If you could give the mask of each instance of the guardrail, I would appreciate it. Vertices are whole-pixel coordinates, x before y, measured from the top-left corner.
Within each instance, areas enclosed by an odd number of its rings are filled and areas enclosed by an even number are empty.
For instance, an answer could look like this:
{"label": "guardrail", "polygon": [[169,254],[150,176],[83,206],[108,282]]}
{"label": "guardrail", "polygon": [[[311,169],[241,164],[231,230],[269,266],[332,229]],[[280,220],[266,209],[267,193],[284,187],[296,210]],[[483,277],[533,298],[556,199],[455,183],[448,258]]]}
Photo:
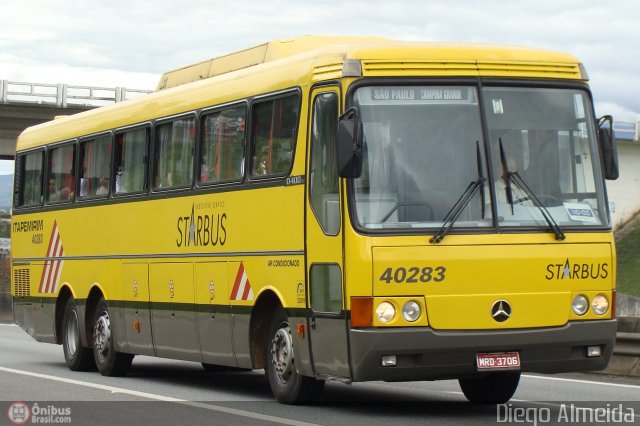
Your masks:
{"label": "guardrail", "polygon": [[618,355],[636,357],[640,357],[640,333],[618,332],[616,336],[616,342],[614,348],[614,354]]}
{"label": "guardrail", "polygon": [[19,82],[0,80],[0,103],[4,104],[11,103],[20,103],[54,105],[59,107],[76,106],[101,106],[131,99],[151,93],[153,91],[118,87],[112,88],[70,85],[64,84],[50,84]]}
{"label": "guardrail", "polygon": [[11,296],[10,267],[10,260],[9,251],[5,250],[0,250],[0,321],[13,321],[12,301]]}

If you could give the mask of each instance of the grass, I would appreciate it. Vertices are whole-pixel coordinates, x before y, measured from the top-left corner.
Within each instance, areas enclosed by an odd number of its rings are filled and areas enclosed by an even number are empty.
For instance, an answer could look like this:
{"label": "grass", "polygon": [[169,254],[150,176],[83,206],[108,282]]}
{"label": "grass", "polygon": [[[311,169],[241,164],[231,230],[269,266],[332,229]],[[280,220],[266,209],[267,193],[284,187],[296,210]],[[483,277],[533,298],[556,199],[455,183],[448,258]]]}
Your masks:
{"label": "grass", "polygon": [[636,222],[634,229],[623,237],[616,243],[618,260],[617,265],[617,290],[622,293],[640,297],[640,222]]}

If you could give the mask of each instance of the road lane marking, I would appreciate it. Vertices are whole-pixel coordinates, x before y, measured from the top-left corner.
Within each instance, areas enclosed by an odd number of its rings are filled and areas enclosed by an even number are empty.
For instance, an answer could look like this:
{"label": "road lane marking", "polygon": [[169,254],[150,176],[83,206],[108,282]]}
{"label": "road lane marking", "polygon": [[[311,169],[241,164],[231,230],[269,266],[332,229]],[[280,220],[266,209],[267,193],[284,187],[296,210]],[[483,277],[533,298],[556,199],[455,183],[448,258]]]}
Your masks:
{"label": "road lane marking", "polygon": [[572,382],[577,383],[588,384],[592,384],[610,386],[626,388],[630,388],[640,390],[640,385],[633,385],[616,383],[612,383],[595,381],[574,379],[555,377],[542,376],[528,375],[523,374],[522,377],[538,379],[545,380],[550,380]]}
{"label": "road lane marking", "polygon": [[313,423],[299,421],[256,413],[253,412],[197,402],[190,401],[162,395],[138,391],[71,379],[4,367],[0,367],[0,371],[43,379],[61,382],[74,385],[83,386],[106,391],[113,393],[120,393],[155,400],[175,403],[208,410],[264,421],[296,426],[320,426]]}

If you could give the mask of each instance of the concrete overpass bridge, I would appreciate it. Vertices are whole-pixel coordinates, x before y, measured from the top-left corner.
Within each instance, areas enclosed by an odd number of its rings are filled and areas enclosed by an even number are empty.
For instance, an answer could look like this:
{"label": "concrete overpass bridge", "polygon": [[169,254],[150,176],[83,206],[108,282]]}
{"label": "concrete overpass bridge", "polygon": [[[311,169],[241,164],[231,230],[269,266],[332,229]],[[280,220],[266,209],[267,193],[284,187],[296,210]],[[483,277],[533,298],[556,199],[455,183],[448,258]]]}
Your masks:
{"label": "concrete overpass bridge", "polygon": [[113,88],[81,86],[61,84],[49,84],[16,82],[5,80],[0,80],[0,159],[9,160],[14,159],[17,137],[27,127],[51,120],[56,116],[74,114],[101,106],[130,99],[150,93],[150,91],[119,87]]}
{"label": "concrete overpass bridge", "polygon": [[[63,115],[70,115],[98,107],[144,95],[150,92],[145,90],[127,89],[120,87],[113,88],[81,86],[61,84],[49,84],[16,82],[4,80],[0,80],[0,160],[14,160],[17,137],[27,127],[51,120],[56,116]],[[0,245],[0,321],[13,321],[10,291],[10,275],[8,247]],[[8,245],[9,241],[0,241]]]}

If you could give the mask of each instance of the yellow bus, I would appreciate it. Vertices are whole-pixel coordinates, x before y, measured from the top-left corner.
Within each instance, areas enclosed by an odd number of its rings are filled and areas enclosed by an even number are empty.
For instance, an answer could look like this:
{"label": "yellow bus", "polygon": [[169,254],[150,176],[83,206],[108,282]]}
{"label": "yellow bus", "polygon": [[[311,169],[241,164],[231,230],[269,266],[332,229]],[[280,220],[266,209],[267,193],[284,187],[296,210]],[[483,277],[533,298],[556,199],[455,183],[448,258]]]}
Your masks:
{"label": "yellow bus", "polygon": [[63,118],[25,130],[17,144],[12,232],[12,290],[16,322],[37,341],[61,344],[70,370],[98,369],[104,376],[126,375],[135,354],[194,361],[209,369],[264,369],[276,399],[287,404],[317,399],[327,379],[345,382],[457,379],[470,402],[506,402],[517,388],[521,372],[552,373],[603,369],[611,355],[615,333],[615,250],[604,180],[617,178],[617,160],[610,116],[596,120],[584,66],[571,55],[533,49],[482,45],[403,42],[374,38],[305,37],[275,41],[163,74],[156,92],[141,98]]}

